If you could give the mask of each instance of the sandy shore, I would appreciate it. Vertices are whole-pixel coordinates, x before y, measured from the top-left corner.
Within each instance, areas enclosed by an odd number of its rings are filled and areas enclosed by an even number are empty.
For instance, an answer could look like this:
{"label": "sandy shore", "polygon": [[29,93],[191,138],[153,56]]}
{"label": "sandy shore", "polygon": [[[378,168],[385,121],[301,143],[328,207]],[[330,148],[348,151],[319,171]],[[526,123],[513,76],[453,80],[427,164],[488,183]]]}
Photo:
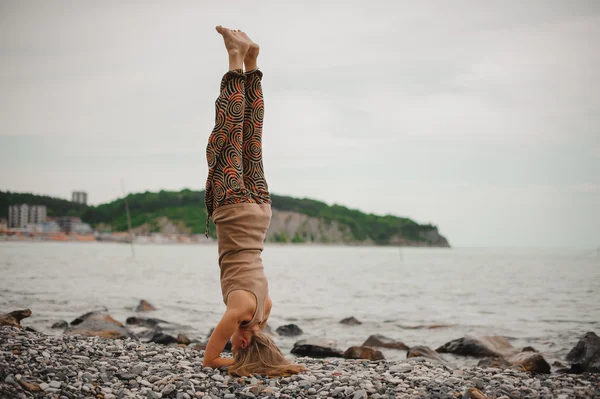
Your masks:
{"label": "sandy shore", "polygon": [[565,374],[535,375],[518,371],[489,368],[453,368],[417,358],[393,362],[374,362],[355,360],[331,359],[322,360],[303,358],[296,359],[307,366],[310,371],[304,374],[287,378],[270,379],[259,376],[239,378],[227,376],[226,371],[202,367],[202,352],[187,348],[141,343],[134,340],[113,340],[62,335],[57,337],[0,326],[0,398],[48,397],[53,398],[101,398],[105,399],[126,398],[241,398],[264,397],[287,398],[467,398],[480,393],[469,390],[475,387],[490,398],[504,399],[523,398],[559,398],[600,397],[600,374],[569,375]]}

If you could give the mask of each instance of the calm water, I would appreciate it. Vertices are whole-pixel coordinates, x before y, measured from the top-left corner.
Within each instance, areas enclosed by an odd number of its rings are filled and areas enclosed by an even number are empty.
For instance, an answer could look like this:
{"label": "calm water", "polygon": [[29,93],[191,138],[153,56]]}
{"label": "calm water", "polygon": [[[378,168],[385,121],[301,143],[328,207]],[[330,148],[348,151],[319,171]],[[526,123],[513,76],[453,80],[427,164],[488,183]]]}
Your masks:
{"label": "calm water", "polygon": [[[275,328],[283,324],[297,323],[307,335],[336,339],[342,349],[361,343],[371,334],[378,333],[403,341],[408,345],[427,345],[433,348],[467,334],[482,335],[491,334],[511,337],[515,347],[530,345],[543,352],[550,361],[562,358],[586,330],[600,333],[600,259],[593,252],[577,250],[435,249],[366,247],[294,246],[268,245],[263,255],[274,305],[269,324]],[[216,249],[215,245],[149,245],[136,247],[136,260],[132,259],[129,245],[102,243],[0,243],[0,312],[30,307],[34,315],[23,323],[51,334],[50,324],[59,320],[69,320],[105,305],[116,319],[123,321],[133,313],[130,309],[142,298],[161,308],[147,315],[180,324],[175,332],[182,331],[193,337],[203,337],[217,322],[224,309],[220,293]],[[359,326],[341,326],[338,320],[353,315],[364,323]],[[297,338],[279,337],[278,342],[287,354]],[[406,352],[386,350],[387,359],[405,358]],[[418,326],[450,325],[446,328],[430,329]]]}

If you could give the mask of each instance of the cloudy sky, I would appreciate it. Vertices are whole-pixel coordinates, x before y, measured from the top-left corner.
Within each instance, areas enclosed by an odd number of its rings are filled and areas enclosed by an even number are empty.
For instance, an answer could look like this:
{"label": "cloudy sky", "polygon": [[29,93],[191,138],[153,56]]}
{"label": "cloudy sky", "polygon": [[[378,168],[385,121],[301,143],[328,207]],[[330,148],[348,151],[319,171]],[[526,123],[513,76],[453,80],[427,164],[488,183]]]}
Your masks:
{"label": "cloudy sky", "polygon": [[131,192],[203,188],[207,172],[204,150],[214,119],[214,102],[222,74],[228,69],[222,41],[213,28],[218,24],[244,30],[262,46],[259,64],[264,73],[265,102],[264,157],[271,191],[278,194],[313,198],[379,214],[389,213],[436,224],[454,246],[597,247],[600,243],[600,56],[600,2],[594,1],[238,1],[70,1],[0,1],[0,190],[23,191],[69,198],[73,189],[86,190],[95,205],[121,196],[120,179]]}

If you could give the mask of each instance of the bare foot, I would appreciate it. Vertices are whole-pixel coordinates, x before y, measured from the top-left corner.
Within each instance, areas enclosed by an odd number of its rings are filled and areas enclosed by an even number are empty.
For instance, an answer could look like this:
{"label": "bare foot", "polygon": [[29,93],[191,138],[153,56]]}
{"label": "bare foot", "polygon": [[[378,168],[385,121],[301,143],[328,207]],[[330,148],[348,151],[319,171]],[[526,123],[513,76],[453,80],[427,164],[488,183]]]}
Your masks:
{"label": "bare foot", "polygon": [[219,26],[216,27],[217,32],[223,36],[225,46],[229,55],[230,70],[243,68],[243,61],[250,47],[249,43],[237,33],[229,29]]}
{"label": "bare foot", "polygon": [[260,48],[258,44],[252,41],[245,32],[236,30],[235,34],[246,42],[249,46],[249,48],[244,59],[244,63],[247,71],[251,70],[256,69],[257,65],[257,60],[259,53]]}

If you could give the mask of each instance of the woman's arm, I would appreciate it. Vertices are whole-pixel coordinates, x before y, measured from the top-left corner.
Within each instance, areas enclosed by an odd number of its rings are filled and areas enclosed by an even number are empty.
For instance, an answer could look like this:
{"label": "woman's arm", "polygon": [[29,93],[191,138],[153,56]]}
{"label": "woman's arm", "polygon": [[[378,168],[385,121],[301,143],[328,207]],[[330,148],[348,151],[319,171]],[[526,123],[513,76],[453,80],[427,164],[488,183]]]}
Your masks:
{"label": "woman's arm", "polygon": [[222,317],[220,321],[214,330],[207,344],[204,354],[203,366],[208,367],[217,368],[233,364],[233,359],[221,358],[220,355],[230,338],[239,327],[241,320],[239,319],[240,313],[236,308],[232,309],[228,308]]}

